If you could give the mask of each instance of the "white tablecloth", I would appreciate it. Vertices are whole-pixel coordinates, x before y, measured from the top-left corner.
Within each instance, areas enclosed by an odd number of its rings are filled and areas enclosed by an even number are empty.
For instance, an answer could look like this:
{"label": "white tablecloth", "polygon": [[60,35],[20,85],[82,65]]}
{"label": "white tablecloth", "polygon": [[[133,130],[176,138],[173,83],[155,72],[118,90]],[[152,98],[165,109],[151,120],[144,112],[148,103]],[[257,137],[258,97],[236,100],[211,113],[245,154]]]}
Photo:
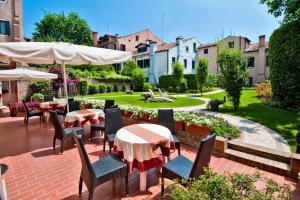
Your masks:
{"label": "white tablecloth", "polygon": [[100,120],[103,120],[104,118],[104,114],[103,110],[99,109],[85,109],[81,110],[74,111],[67,113],[67,114],[65,118],[65,126],[80,125],[82,125],[88,121],[91,123],[96,123]]}

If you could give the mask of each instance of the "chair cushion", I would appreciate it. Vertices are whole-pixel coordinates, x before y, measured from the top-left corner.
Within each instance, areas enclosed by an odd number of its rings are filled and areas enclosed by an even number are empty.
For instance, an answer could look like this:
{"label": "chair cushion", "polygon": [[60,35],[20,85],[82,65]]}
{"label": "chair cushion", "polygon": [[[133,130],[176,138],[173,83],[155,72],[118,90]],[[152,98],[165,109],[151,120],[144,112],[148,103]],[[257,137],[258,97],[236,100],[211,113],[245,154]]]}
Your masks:
{"label": "chair cushion", "polygon": [[193,162],[183,156],[179,155],[174,159],[165,164],[163,167],[164,168],[168,171],[172,172],[172,173],[181,178],[188,179],[193,166]]}
{"label": "chair cushion", "polygon": [[66,128],[64,129],[65,135],[69,135],[72,136],[70,135],[74,132],[72,131],[76,132],[77,135],[83,135],[84,131],[84,129],[80,127],[68,127],[70,128]]}
{"label": "chair cushion", "polygon": [[107,137],[109,141],[114,141],[115,139],[116,134],[110,134],[105,136]]}
{"label": "chair cushion", "polygon": [[100,184],[107,181],[113,179],[115,176],[115,178],[119,177],[124,176],[128,173],[127,170],[127,164],[126,164],[116,157],[115,155],[111,154],[109,155],[104,157],[97,161],[93,163],[92,162],[92,167],[95,173],[97,179],[97,183]]}

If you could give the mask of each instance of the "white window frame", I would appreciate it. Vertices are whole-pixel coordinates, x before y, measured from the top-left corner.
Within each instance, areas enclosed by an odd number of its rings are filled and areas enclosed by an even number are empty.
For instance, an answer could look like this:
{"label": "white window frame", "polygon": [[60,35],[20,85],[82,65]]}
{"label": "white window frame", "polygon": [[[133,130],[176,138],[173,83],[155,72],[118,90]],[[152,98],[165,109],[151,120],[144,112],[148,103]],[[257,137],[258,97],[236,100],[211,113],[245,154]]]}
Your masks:
{"label": "white window frame", "polygon": [[2,81],[1,87],[3,91],[3,88],[4,84],[2,83],[7,82],[8,82],[8,93],[12,93],[11,86],[11,81]]}

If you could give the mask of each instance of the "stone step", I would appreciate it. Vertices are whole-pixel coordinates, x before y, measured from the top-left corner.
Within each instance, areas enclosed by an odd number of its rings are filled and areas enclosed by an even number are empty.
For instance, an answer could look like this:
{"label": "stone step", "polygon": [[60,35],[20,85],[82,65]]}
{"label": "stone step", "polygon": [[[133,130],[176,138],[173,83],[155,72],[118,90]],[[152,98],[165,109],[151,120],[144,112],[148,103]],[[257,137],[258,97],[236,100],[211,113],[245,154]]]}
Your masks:
{"label": "stone step", "polygon": [[246,164],[250,166],[256,167],[270,172],[284,175],[288,175],[290,170],[290,165],[284,162],[281,162],[266,158],[251,154],[231,149],[226,149],[225,152],[225,156],[235,161]]}
{"label": "stone step", "polygon": [[238,140],[231,140],[229,141],[228,142],[228,148],[234,150],[250,154],[265,158],[276,161],[285,163],[290,164],[291,153],[289,152],[285,152],[269,148],[267,148],[251,144],[244,143]]}

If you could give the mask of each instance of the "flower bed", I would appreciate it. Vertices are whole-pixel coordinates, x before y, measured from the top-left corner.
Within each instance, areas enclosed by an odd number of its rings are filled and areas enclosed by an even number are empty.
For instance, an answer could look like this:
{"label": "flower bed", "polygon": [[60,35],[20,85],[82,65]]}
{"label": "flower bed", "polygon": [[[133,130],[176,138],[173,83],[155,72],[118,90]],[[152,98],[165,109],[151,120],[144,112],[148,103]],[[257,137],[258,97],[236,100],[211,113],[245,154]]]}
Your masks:
{"label": "flower bed", "polygon": [[[24,116],[25,114],[25,109],[23,103],[24,102],[14,102],[16,103],[12,103],[10,113],[11,111],[11,116]],[[27,107],[31,110],[39,110],[40,108],[40,103],[35,101],[30,101],[32,102],[26,102]]]}

